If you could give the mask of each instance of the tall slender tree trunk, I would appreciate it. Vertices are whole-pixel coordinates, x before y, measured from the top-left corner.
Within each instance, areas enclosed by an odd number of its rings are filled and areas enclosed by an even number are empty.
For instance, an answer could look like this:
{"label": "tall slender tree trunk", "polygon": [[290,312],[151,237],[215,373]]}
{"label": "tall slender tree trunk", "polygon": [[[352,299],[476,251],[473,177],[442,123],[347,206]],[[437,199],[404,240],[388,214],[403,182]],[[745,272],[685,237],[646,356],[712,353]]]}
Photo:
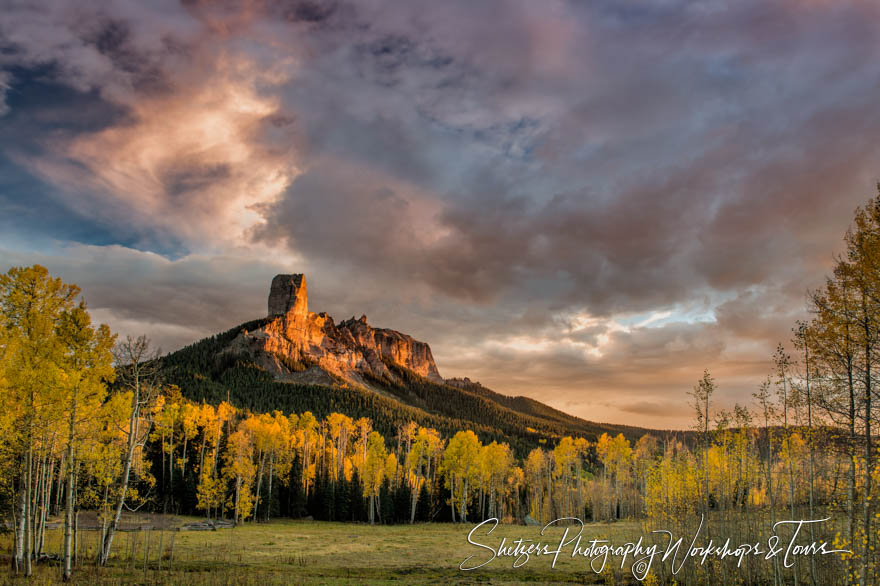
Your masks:
{"label": "tall slender tree trunk", "polygon": [[[815,519],[814,508],[814,480],[815,476],[814,469],[815,458],[812,413],[812,402],[810,368],[810,361],[809,346],[805,337],[804,339],[805,365],[805,379],[807,400],[809,463],[809,510],[810,520]],[[811,585],[816,586],[816,579],[815,556],[810,556],[810,569]],[[815,539],[813,523],[809,523],[809,527],[811,543],[815,543]]]}
{"label": "tall slender tree trunk", "polygon": [[105,544],[105,540],[108,530],[107,514],[109,510],[109,484],[105,484],[101,508],[101,537],[99,561],[104,559]]}
{"label": "tall slender tree trunk", "polygon": [[199,474],[200,476],[203,470],[204,460],[204,455],[206,447],[207,439],[207,435],[208,431],[206,426],[203,431],[203,439],[202,444],[200,449],[199,462]]}
{"label": "tall slender tree trunk", "polygon": [[491,517],[494,516],[495,501],[494,486],[490,481],[489,494],[489,502],[488,504],[489,508],[487,517]]}
{"label": "tall slender tree trunk", "polygon": [[34,476],[31,499],[32,505],[32,525],[31,529],[32,549],[32,556],[35,561],[39,556],[39,545],[42,495],[42,491],[44,475],[44,454],[46,442],[45,436],[40,441],[41,446],[36,455],[36,468]]}
{"label": "tall slender tree trunk", "polygon": [[161,469],[161,491],[163,494],[163,512],[167,512],[167,496],[166,463],[165,434],[163,430],[160,440],[161,462],[160,471]]}
{"label": "tall slender tree trunk", "polygon": [[263,475],[266,456],[265,452],[262,452],[260,456],[260,463],[256,491],[256,497],[254,501],[253,521],[256,522],[258,518],[258,507],[260,500],[261,488]]}
{"label": "tall slender tree trunk", "polygon": [[185,483],[185,472],[187,461],[187,450],[188,436],[184,432],[184,440],[182,450],[181,462],[182,468],[182,479]]}
{"label": "tall slender tree trunk", "polygon": [[420,465],[418,471],[416,475],[416,480],[413,488],[411,502],[411,507],[410,524],[414,524],[417,503],[419,494],[419,479],[421,476],[421,467]]}
{"label": "tall slender tree trunk", "polygon": [[[850,465],[849,471],[847,503],[848,509],[848,533],[850,547],[855,551],[855,530],[856,522],[855,499],[856,457],[856,432],[855,427],[856,419],[855,392],[851,362],[848,367],[849,403],[849,447],[848,445]],[[853,558],[849,555],[847,564],[848,566],[848,575],[851,581],[853,573]]]}
{"label": "tall slender tree trunk", "polygon": [[18,482],[17,500],[16,505],[16,521],[15,550],[13,558],[13,566],[17,574],[24,569],[24,541],[25,537],[27,492],[26,487],[26,455],[22,454],[20,465],[20,472]]}
{"label": "tall slender tree trunk", "polygon": [[872,415],[872,377],[874,326],[871,309],[869,308],[866,289],[864,283],[860,286],[861,300],[861,314],[860,318],[863,340],[863,386],[864,416],[864,487],[863,506],[864,550],[861,579],[863,583],[871,582],[870,565],[873,549],[873,538],[871,530],[871,512],[873,460],[873,455],[871,431]]}
{"label": "tall slender tree trunk", "polygon": [[50,463],[48,479],[44,489],[45,491],[44,508],[42,524],[41,551],[45,538],[46,528],[48,521],[48,517],[51,513],[52,501],[52,490],[57,468],[57,474],[61,473],[59,462],[56,458],[52,458]]}
{"label": "tall slender tree trunk", "polygon": [[31,498],[32,508],[31,529],[32,553],[32,557],[35,561],[39,556],[39,543],[40,529],[42,488],[44,475],[44,456],[45,436],[40,441],[41,446],[36,455],[36,461]]}
{"label": "tall slender tree trunk", "polygon": [[53,508],[53,514],[57,515],[61,509],[61,503],[63,483],[65,479],[65,458],[66,454],[62,453],[61,459],[58,466],[58,473],[56,483],[57,481],[55,492],[55,502]]}
{"label": "tall slender tree trunk", "polygon": [[452,473],[450,483],[450,499],[452,514],[452,522],[456,524],[456,506],[455,487],[456,481],[454,473]]}
{"label": "tall slender tree trunk", "polygon": [[240,495],[241,491],[242,479],[241,475],[237,475],[236,478],[235,491],[234,512],[234,516],[233,523],[237,526],[239,521],[240,503]]}
{"label": "tall slender tree trunk", "polygon": [[[865,407],[864,450],[865,465],[864,476],[863,521],[865,536],[865,554],[863,559],[862,578],[863,583],[871,582],[869,574],[873,548],[873,542],[871,530],[871,521],[872,475],[873,467],[872,462],[873,456],[871,432],[871,423],[872,415],[871,410],[872,392],[871,375],[872,349],[869,342],[865,347],[864,396]],[[866,336],[870,334],[866,330]]]}
{"label": "tall slender tree trunk", "polygon": [[172,419],[171,426],[171,431],[169,441],[169,499],[172,511],[174,511],[174,485],[173,481],[174,473],[174,423]]}
{"label": "tall slender tree trunk", "polygon": [[[770,506],[771,526],[775,526],[776,522],[775,507],[775,500],[773,491],[772,474],[772,435],[769,426],[769,417],[766,402],[764,406],[765,420],[765,431],[767,443],[767,488]],[[774,585],[779,583],[779,579],[778,556],[773,557]]]}
{"label": "tall slender tree trunk", "polygon": [[29,441],[29,446],[27,454],[27,461],[26,482],[25,486],[26,490],[25,523],[25,549],[24,553],[25,557],[25,576],[32,576],[32,554],[33,550],[32,533],[33,530],[31,521],[32,517],[32,483],[33,451],[32,442]]}
{"label": "tall slender tree trunk", "polygon": [[464,481],[462,493],[461,498],[461,506],[460,513],[462,522],[465,523],[467,522],[467,505],[468,483],[468,471],[466,471]]}
{"label": "tall slender tree trunk", "polygon": [[265,519],[267,523],[270,519],[272,496],[272,489],[274,470],[274,464],[275,454],[273,451],[270,458],[270,463],[268,477],[267,504],[265,508]]}
{"label": "tall slender tree trunk", "polygon": [[78,518],[80,512],[76,511],[74,517],[74,543],[73,547],[74,557],[74,566],[78,568],[79,556],[78,557],[79,550],[79,535]]}
{"label": "tall slender tree trunk", "polygon": [[67,486],[65,515],[62,577],[65,582],[70,580],[72,568],[73,529],[74,521],[74,452],[75,426],[77,407],[77,402],[74,394],[68,426],[67,473]]}
{"label": "tall slender tree trunk", "polygon": [[709,399],[707,394],[705,402],[704,429],[704,479],[705,501],[705,517],[708,530],[709,502],[709,433],[708,429],[709,423]]}
{"label": "tall slender tree trunk", "polygon": [[132,463],[137,442],[138,433],[140,390],[134,390],[132,398],[132,410],[129,423],[129,430],[127,446],[124,459],[122,479],[120,485],[120,492],[118,496],[112,521],[108,527],[102,543],[102,550],[100,560],[101,566],[105,565],[109,557],[114,536],[120,520],[129,482]]}
{"label": "tall slender tree trunk", "polygon": [[[794,476],[793,465],[794,457],[791,439],[791,435],[788,425],[788,395],[787,382],[784,365],[781,370],[783,389],[783,402],[784,428],[785,440],[788,446],[789,491],[789,500],[791,519],[795,520],[794,499]],[[796,586],[799,582],[798,575],[798,569],[799,565],[796,557],[795,559],[793,572],[794,576],[794,583]]]}

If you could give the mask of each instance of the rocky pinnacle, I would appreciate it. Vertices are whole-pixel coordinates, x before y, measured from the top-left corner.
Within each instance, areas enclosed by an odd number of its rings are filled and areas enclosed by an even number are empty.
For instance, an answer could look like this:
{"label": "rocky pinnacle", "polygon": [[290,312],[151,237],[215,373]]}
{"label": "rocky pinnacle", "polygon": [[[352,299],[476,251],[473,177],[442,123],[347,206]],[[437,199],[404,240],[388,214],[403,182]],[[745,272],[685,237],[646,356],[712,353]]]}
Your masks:
{"label": "rocky pinnacle", "polygon": [[270,317],[288,314],[292,312],[298,315],[307,315],[307,289],[305,276],[301,274],[279,274],[272,279],[268,301],[268,313]]}

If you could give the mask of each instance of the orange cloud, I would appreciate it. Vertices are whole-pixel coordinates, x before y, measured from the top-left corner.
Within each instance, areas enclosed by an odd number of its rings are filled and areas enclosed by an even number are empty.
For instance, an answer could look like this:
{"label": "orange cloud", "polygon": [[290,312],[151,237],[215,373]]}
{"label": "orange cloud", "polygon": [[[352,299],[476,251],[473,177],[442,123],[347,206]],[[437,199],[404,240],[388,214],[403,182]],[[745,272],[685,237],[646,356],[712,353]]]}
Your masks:
{"label": "orange cloud", "polygon": [[180,75],[172,91],[130,99],[126,119],[100,131],[48,142],[53,157],[25,161],[29,166],[55,185],[76,186],[80,205],[102,215],[111,210],[127,219],[134,217],[151,228],[166,231],[186,243],[241,244],[247,232],[262,220],[254,208],[275,201],[299,172],[292,158],[293,145],[279,150],[259,139],[266,127],[284,120],[279,114],[279,99],[258,90],[286,82],[285,63],[265,72],[244,56],[223,52],[217,57],[199,60],[192,68],[204,68],[199,83],[185,84],[186,75]]}

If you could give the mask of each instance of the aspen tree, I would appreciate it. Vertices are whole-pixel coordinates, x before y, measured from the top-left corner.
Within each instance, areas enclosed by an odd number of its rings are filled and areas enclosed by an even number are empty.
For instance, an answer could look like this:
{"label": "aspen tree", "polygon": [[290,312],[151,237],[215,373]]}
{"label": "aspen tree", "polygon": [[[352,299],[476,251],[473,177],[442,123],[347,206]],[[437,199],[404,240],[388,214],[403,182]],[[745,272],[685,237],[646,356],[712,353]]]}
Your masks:
{"label": "aspen tree", "polygon": [[117,345],[114,354],[117,367],[117,376],[126,392],[131,396],[128,427],[125,432],[126,438],[126,449],[123,455],[123,470],[113,516],[110,524],[103,538],[100,564],[105,565],[110,556],[112,544],[125,503],[131,477],[131,471],[136,452],[147,439],[152,422],[142,416],[155,399],[158,388],[159,352],[151,350],[151,343],[145,335],[134,339],[130,335],[125,341]]}
{"label": "aspen tree", "polygon": [[376,499],[385,476],[385,462],[388,456],[384,440],[378,432],[373,431],[369,435],[367,444],[366,457],[361,479],[364,484],[364,496],[369,496],[369,524],[375,524],[375,512],[377,508]]}
{"label": "aspen tree", "polygon": [[80,303],[78,307],[63,313],[59,333],[65,350],[63,366],[65,372],[64,383],[66,409],[68,413],[67,446],[66,458],[67,466],[67,483],[62,560],[62,577],[66,582],[71,578],[75,491],[75,473],[78,463],[77,447],[82,436],[81,420],[95,417],[106,394],[105,382],[112,382],[115,376],[112,364],[112,349],[115,339],[106,324],[94,329],[84,303]]}
{"label": "aspen tree", "polygon": [[63,311],[72,309],[80,289],[75,285],[66,284],[60,279],[51,277],[47,269],[39,265],[28,267],[15,267],[0,277],[0,319],[7,343],[4,353],[5,404],[15,406],[14,434],[6,440],[11,445],[19,463],[18,484],[16,488],[16,520],[14,540],[13,565],[16,572],[22,571],[28,576],[32,574],[33,535],[35,475],[38,462],[37,445],[41,433],[49,429],[53,418],[61,419],[55,402],[51,398],[59,383],[62,348],[57,333]]}
{"label": "aspen tree", "polygon": [[710,440],[709,429],[709,409],[711,396],[715,390],[715,382],[707,369],[692,391],[691,394],[693,401],[692,405],[696,414],[696,427],[703,437],[704,483],[704,495],[704,515],[708,520],[709,504],[709,444]]}
{"label": "aspen tree", "polygon": [[471,430],[457,432],[449,441],[443,456],[443,468],[446,473],[451,493],[451,502],[453,510],[453,522],[455,518],[455,506],[459,505],[459,515],[461,522],[467,522],[467,507],[477,466],[477,462],[481,447],[480,441]]}
{"label": "aspen tree", "polygon": [[[811,383],[812,371],[810,348],[810,341],[811,331],[810,326],[806,322],[798,321],[794,333],[793,341],[796,349],[800,350],[803,354],[803,388],[804,400],[807,410],[807,435],[806,439],[809,451],[808,470],[808,495],[809,515],[811,519],[815,519],[815,450],[813,422],[813,399]],[[812,585],[816,586],[816,569],[814,556],[810,556],[810,576]],[[810,542],[815,542],[814,524],[809,525]]]}

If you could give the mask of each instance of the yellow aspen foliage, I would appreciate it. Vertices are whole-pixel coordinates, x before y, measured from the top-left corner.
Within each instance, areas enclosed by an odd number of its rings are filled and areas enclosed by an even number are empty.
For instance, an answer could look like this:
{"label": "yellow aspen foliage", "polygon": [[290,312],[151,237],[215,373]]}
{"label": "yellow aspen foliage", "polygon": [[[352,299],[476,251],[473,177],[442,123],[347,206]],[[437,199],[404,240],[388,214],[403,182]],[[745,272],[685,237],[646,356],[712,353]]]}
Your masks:
{"label": "yellow aspen foliage", "polygon": [[250,514],[253,503],[251,492],[251,487],[256,471],[253,461],[254,446],[250,434],[243,430],[237,430],[229,436],[224,458],[222,477],[232,483],[232,490],[226,501],[226,509],[233,513],[233,520],[237,523],[245,518]]}

